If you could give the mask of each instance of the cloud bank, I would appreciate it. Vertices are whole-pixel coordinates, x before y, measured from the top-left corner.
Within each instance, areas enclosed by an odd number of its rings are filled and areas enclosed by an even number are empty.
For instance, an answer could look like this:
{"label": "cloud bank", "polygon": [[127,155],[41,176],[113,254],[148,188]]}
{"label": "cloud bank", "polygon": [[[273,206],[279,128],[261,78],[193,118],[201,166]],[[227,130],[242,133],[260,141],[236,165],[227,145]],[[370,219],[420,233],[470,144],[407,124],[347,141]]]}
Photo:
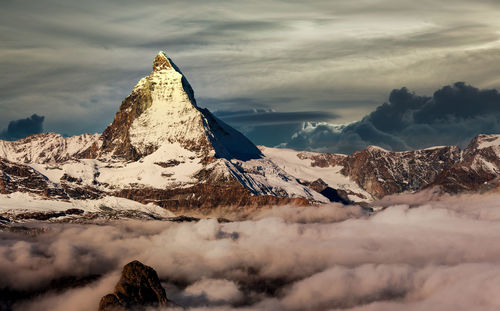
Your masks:
{"label": "cloud bank", "polygon": [[300,208],[282,207],[263,210],[247,220],[221,224],[214,220],[202,220],[196,223],[126,222],[104,225],[47,225],[46,232],[35,237],[27,237],[18,233],[3,233],[0,242],[0,273],[3,285],[19,289],[35,288],[61,276],[98,274],[104,276],[87,286],[56,293],[48,293],[15,306],[14,310],[96,310],[99,298],[113,288],[123,264],[133,259],[137,259],[155,268],[163,282],[169,298],[190,309],[197,310],[385,310],[492,310],[500,308],[500,298],[496,294],[500,289],[500,247],[497,242],[500,235],[500,211],[498,207],[499,194],[481,195],[441,196],[429,192],[416,196],[399,196],[377,203],[387,208],[371,217],[361,210],[332,205]]}
{"label": "cloud bank", "polygon": [[[214,113],[216,116],[237,129],[243,133],[256,144],[270,146],[274,146],[282,143],[285,137],[289,137],[297,131],[301,129],[303,123],[312,121],[323,122],[334,120],[341,117],[334,113],[318,111],[282,112],[278,112],[272,109],[258,108],[253,109],[239,110],[219,110]],[[235,99],[236,101],[242,99]]]}
{"label": "cloud bank", "polygon": [[45,117],[34,114],[32,116],[24,119],[15,120],[9,122],[7,129],[3,130],[0,134],[0,139],[7,140],[16,140],[30,135],[42,133],[43,129],[43,124]]}
{"label": "cloud bank", "polygon": [[393,90],[390,95],[389,102],[380,106],[361,120],[342,127],[334,126],[327,123],[306,123],[304,127],[293,135],[283,146],[300,149],[346,153],[350,153],[363,149],[369,145],[377,145],[389,150],[398,151],[423,148],[438,145],[459,145],[463,147],[475,136],[481,133],[487,134],[500,133],[500,95],[496,89],[481,90],[460,81],[450,86],[446,86],[436,91],[432,97],[419,96],[405,88]]}

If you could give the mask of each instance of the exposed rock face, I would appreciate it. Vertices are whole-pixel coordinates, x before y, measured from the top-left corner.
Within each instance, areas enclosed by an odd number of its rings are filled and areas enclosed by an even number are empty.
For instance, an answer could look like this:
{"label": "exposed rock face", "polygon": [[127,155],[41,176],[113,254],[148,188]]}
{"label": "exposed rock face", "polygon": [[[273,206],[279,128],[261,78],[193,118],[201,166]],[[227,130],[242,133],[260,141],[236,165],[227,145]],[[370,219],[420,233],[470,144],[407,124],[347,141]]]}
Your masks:
{"label": "exposed rock face", "polygon": [[460,160],[461,152],[458,147],[441,147],[414,151],[402,152],[389,152],[380,148],[374,147],[369,147],[361,152],[357,152],[345,159],[342,173],[350,177],[363,188],[379,199],[385,195],[409,191],[415,191],[419,190],[433,182],[436,177],[445,169],[449,168],[454,163]]}
{"label": "exposed rock face", "polygon": [[44,176],[29,166],[4,160],[0,158],[0,194],[7,194],[15,192],[25,192],[34,193],[45,197],[49,197],[55,199],[68,199],[67,194],[60,188],[53,184]]}
{"label": "exposed rock face", "polygon": [[371,146],[360,152],[356,152],[349,156],[333,154],[317,154],[305,152],[296,154],[298,158],[311,160],[310,166],[323,168],[340,167],[340,172],[376,198],[380,198],[386,195],[400,193],[406,191],[414,192],[425,188],[438,186],[446,192],[455,193],[466,191],[477,191],[484,188],[485,184],[494,183],[500,176],[500,135],[486,135],[482,134],[473,139],[467,148],[463,150],[455,146],[436,147],[420,150],[401,152],[391,152],[377,147]]}
{"label": "exposed rock face", "polygon": [[444,190],[451,193],[456,193],[464,191],[475,191],[489,183],[494,183],[500,176],[500,135],[480,135],[473,139],[467,148],[462,152],[461,159],[441,172],[429,186],[439,186]]}
{"label": "exposed rock face", "polygon": [[316,180],[311,183],[307,182],[303,182],[310,188],[315,191],[321,194],[330,200],[330,202],[339,202],[346,205],[353,203],[349,198],[347,193],[345,190],[335,189],[331,187],[320,178]]}
{"label": "exposed rock face", "polygon": [[145,265],[138,261],[133,261],[124,266],[119,282],[116,284],[114,292],[101,298],[98,311],[143,310],[147,307],[165,307],[169,305],[164,288],[162,286],[155,270],[150,267]]}
{"label": "exposed rock face", "polygon": [[192,210],[196,210],[202,212],[208,212],[218,207],[234,208],[249,207],[255,207],[271,205],[283,205],[287,204],[297,206],[304,206],[309,204],[308,200],[304,198],[297,198],[281,197],[270,195],[252,195],[250,191],[237,183],[229,183],[225,186],[219,186],[207,184],[202,184],[194,186],[190,188],[178,188],[170,190],[150,189],[146,188],[136,189],[131,188],[121,190],[113,194],[114,196],[121,197],[137,201],[144,204],[153,203],[166,208],[174,212],[182,212]]}
{"label": "exposed rock face", "polygon": [[308,159],[312,160],[310,165],[313,167],[319,167],[324,168],[332,166],[343,165],[346,159],[346,156],[341,154],[321,153],[316,153],[302,152],[297,154],[297,157],[301,159]]}

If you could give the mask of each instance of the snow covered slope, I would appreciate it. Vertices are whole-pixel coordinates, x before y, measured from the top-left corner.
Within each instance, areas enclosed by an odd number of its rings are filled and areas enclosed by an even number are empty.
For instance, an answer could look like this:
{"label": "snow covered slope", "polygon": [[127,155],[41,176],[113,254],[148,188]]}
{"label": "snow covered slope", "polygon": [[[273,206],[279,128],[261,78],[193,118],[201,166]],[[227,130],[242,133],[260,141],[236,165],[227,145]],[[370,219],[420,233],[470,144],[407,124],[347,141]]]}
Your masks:
{"label": "snow covered slope", "polygon": [[86,134],[65,138],[59,134],[51,133],[45,133],[30,136],[16,141],[6,141],[0,140],[0,158],[6,159],[13,162],[26,163],[44,163],[63,162],[72,159],[90,156],[93,150],[97,150],[101,147],[102,143],[100,139],[101,134]]}
{"label": "snow covered slope", "polygon": [[363,189],[350,178],[341,172],[344,167],[340,163],[348,156],[342,155],[330,155],[336,157],[339,163],[336,165],[313,165],[314,160],[326,156],[325,154],[310,152],[299,152],[291,149],[271,148],[261,146],[260,148],[265,156],[282,169],[286,171],[290,174],[303,181],[311,182],[320,179],[326,183],[329,187],[346,191],[349,199],[354,202],[365,202],[373,200],[372,195]]}
{"label": "snow covered slope", "polygon": [[9,195],[0,195],[0,212],[4,213],[24,211],[26,212],[33,211],[45,212],[46,211],[64,211],[71,208],[81,209],[85,211],[98,212],[102,211],[103,209],[130,210],[152,213],[164,217],[171,217],[176,215],[153,204],[149,204],[145,205],[140,203],[122,198],[112,197],[108,197],[96,200],[79,200],[57,201],[44,200],[35,195],[26,193],[17,192]]}

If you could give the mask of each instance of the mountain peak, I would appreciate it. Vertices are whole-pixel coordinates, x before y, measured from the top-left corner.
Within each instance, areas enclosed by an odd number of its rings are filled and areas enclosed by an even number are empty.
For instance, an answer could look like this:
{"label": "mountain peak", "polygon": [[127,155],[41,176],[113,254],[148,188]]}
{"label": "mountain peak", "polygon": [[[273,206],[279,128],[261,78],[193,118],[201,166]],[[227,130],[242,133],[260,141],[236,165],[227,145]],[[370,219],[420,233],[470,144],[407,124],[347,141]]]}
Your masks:
{"label": "mountain peak", "polygon": [[162,51],[160,51],[156,56],[153,63],[153,70],[156,71],[173,68],[173,67],[169,59],[166,54]]}
{"label": "mountain peak", "polygon": [[154,152],[163,146],[178,145],[188,151],[197,153],[200,157],[207,158],[219,157],[244,159],[259,158],[261,154],[257,147],[240,133],[216,118],[208,110],[197,107],[193,89],[181,71],[169,57],[163,52],[159,52],[154,59],[153,72],[139,81],[130,94],[123,102],[115,116],[113,123],[103,132],[102,153],[124,159],[135,161]]}

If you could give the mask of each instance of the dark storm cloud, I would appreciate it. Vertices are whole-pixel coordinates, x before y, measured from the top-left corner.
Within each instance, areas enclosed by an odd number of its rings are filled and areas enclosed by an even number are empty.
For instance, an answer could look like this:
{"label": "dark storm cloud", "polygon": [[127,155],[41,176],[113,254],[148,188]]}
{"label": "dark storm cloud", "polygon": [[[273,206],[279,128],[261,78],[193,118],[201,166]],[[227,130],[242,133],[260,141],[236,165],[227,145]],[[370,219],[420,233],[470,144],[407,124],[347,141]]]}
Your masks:
{"label": "dark storm cloud", "polygon": [[34,114],[32,116],[24,119],[14,120],[9,122],[7,129],[0,132],[0,139],[7,140],[16,140],[34,134],[40,134],[43,130],[43,124],[45,117]]}
{"label": "dark storm cloud", "polygon": [[186,74],[198,97],[214,99],[206,106],[213,110],[234,110],[227,98],[249,98],[248,102],[236,109],[269,108],[282,112],[309,111],[334,111],[341,116],[340,122],[354,121],[372,110],[394,86],[405,85],[424,94],[452,81],[465,80],[481,87],[500,87],[498,71],[493,64],[500,63],[497,11],[500,7],[497,1],[426,1],[420,2],[387,0],[377,1],[277,1],[168,1],[97,1],[55,0],[39,1],[3,1],[0,16],[0,68],[3,74],[0,84],[0,125],[40,108],[52,116],[45,124],[47,130],[72,134],[100,131],[110,122],[122,99],[127,96],[135,83],[150,71],[152,59],[157,51],[165,49]]}
{"label": "dark storm cloud", "polygon": [[307,124],[304,128],[293,135],[290,141],[282,145],[294,148],[349,153],[362,149],[369,145],[376,145],[391,150],[398,151],[410,149],[423,148],[435,145],[459,145],[463,147],[471,138],[481,133],[500,133],[500,95],[496,89],[481,90],[459,81],[451,86],[446,86],[435,92],[432,97],[419,96],[405,88],[398,89],[391,92],[388,103],[383,104],[360,121],[352,123],[342,128],[336,127],[326,123],[316,124]]}

